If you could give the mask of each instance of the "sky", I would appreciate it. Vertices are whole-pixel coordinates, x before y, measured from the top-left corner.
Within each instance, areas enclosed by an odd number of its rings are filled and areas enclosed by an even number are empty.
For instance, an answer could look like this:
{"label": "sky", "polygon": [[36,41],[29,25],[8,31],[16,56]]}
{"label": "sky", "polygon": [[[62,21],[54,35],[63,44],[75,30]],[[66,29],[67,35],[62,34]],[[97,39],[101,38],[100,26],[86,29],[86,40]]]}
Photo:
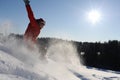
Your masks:
{"label": "sky", "polygon": [[[120,4],[119,6],[120,0],[30,0],[30,4],[34,13],[35,18],[43,18],[46,22],[46,24],[44,28],[42,29],[40,34],[39,37],[52,37],[66,39],[68,40],[83,41],[93,42],[113,40],[120,40]],[[0,28],[1,26],[0,32],[3,32],[7,33],[9,32],[19,34],[24,34],[25,31],[29,22],[29,21],[23,0],[0,0]],[[88,15],[92,10],[96,10],[100,15],[100,19],[97,20],[95,24],[92,23],[90,19],[88,19]]]}

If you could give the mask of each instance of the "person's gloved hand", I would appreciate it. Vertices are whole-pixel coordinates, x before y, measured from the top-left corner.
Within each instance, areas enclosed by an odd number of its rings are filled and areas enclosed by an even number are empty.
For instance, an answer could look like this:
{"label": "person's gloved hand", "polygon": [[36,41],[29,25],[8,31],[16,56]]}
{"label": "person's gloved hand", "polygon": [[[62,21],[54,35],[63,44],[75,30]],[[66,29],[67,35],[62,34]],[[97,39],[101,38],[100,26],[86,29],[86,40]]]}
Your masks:
{"label": "person's gloved hand", "polygon": [[28,0],[23,0],[26,5],[30,3],[30,1]]}

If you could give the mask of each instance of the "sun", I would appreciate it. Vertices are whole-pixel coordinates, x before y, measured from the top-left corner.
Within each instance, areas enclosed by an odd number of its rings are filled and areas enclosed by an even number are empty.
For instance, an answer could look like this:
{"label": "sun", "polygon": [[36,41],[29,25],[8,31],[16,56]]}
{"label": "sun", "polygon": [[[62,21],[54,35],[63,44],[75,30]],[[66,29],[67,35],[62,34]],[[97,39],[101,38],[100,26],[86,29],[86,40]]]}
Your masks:
{"label": "sun", "polygon": [[99,11],[95,10],[92,10],[88,12],[87,16],[89,21],[93,24],[95,24],[101,20],[101,13]]}

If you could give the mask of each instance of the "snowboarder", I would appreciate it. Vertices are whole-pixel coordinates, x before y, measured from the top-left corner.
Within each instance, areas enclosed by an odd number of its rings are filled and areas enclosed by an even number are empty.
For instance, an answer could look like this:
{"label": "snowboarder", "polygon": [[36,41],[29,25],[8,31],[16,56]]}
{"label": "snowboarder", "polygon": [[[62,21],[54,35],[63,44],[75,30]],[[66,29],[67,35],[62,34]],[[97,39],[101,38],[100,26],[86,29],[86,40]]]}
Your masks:
{"label": "snowboarder", "polygon": [[31,42],[36,44],[38,35],[40,34],[40,30],[44,27],[45,23],[45,22],[42,18],[38,19],[35,19],[33,12],[29,3],[31,2],[28,0],[23,0],[25,4],[28,16],[28,17],[30,21],[30,23],[29,23],[24,35],[24,40],[28,42]]}

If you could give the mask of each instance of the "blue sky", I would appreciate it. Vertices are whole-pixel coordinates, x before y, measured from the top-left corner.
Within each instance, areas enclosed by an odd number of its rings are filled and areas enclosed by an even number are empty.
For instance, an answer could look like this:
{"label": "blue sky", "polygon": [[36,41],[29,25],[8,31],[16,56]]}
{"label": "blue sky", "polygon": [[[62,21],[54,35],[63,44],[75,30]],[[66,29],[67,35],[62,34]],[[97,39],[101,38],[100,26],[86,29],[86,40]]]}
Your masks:
{"label": "blue sky", "polygon": [[[40,33],[39,37],[54,37],[71,40],[82,41],[88,41],[92,42],[99,41],[118,40],[120,40],[120,4],[119,6],[120,0],[29,0],[31,1],[30,4],[34,13],[36,19],[41,17],[44,18],[46,22],[46,26],[41,30],[41,35]],[[25,7],[23,0],[0,0],[0,27],[4,28],[3,27],[3,25],[7,23],[12,27],[8,28],[14,33],[24,34],[26,28],[29,22],[29,19],[28,19]],[[95,24],[91,24],[87,17],[87,15],[85,14],[94,9],[97,10],[101,13],[101,20]],[[10,28],[14,29],[15,30],[11,30]],[[7,26],[4,26],[5,30],[6,29],[5,27]]]}

